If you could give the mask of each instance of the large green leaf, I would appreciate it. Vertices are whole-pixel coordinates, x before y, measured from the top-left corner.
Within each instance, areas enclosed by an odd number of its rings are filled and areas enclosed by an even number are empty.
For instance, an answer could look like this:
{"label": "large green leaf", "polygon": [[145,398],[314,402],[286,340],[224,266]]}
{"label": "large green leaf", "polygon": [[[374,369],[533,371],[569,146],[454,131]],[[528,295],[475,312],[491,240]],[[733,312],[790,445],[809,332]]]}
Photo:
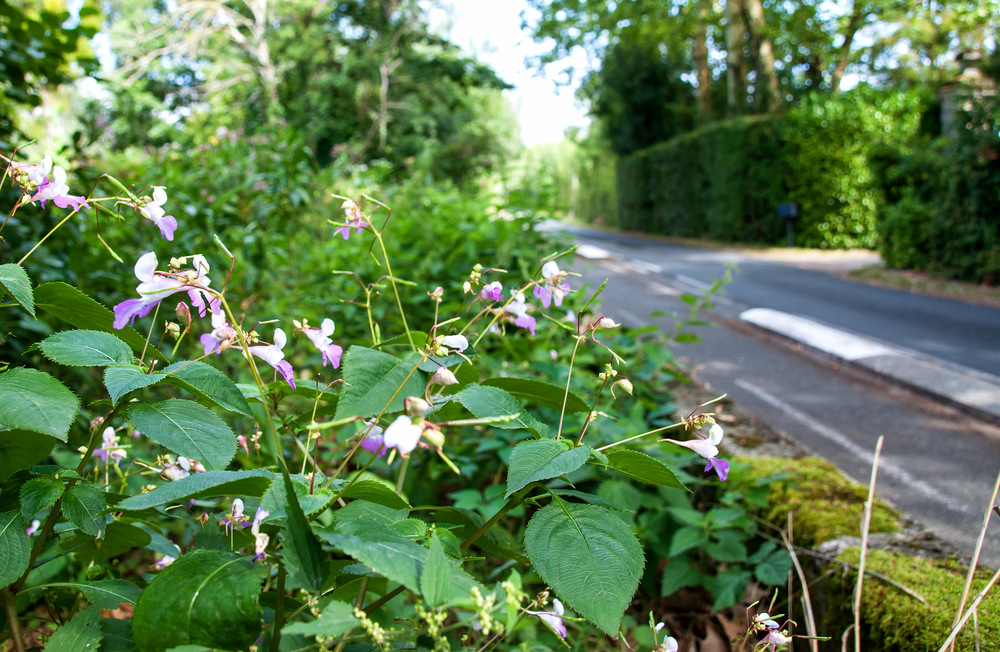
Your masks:
{"label": "large green leaf", "polygon": [[139,367],[130,365],[131,366],[110,366],[105,370],[104,381],[113,405],[117,404],[120,399],[132,391],[154,384],[166,378],[164,373],[147,373]]}
{"label": "large green leaf", "polygon": [[20,510],[12,510],[0,514],[0,561],[0,589],[8,586],[17,580],[21,575],[27,569],[30,557],[30,542],[22,522]]}
{"label": "large green leaf", "polygon": [[110,333],[94,330],[72,330],[53,334],[38,344],[44,355],[57,363],[69,366],[104,366],[129,364],[134,360],[130,346]]}
{"label": "large green leaf", "polygon": [[52,506],[62,495],[64,488],[64,483],[44,477],[38,477],[30,480],[21,487],[20,496],[21,508],[24,524],[30,523],[31,519],[41,510]]}
{"label": "large green leaf", "polygon": [[115,334],[118,338],[126,342],[135,351],[140,352],[144,351],[151,352],[163,361],[165,359],[160,352],[146,343],[146,339],[131,328],[114,329],[112,325],[114,318],[113,312],[76,288],[61,282],[48,282],[37,287],[35,291],[35,302],[36,308],[77,328],[96,330]]}
{"label": "large green leaf", "polygon": [[0,284],[9,295],[31,315],[35,317],[35,308],[30,279],[24,269],[19,264],[9,263],[0,265]]}
{"label": "large green leaf", "polygon": [[384,412],[396,412],[402,410],[405,398],[409,396],[422,396],[426,383],[426,374],[416,369],[417,360],[403,360],[386,353],[358,346],[352,346],[344,356],[343,367],[344,386],[338,402],[335,419],[342,419],[354,416],[371,417]]}
{"label": "large green leaf", "polygon": [[89,485],[77,484],[67,490],[62,503],[63,514],[83,532],[94,537],[102,537],[108,519],[101,513],[108,507],[103,493]]}
{"label": "large green leaf", "polygon": [[179,455],[198,460],[208,469],[223,469],[235,455],[237,446],[235,435],[226,423],[209,409],[193,401],[173,399],[156,403],[135,403],[129,406],[127,414],[133,426],[145,435]]}
{"label": "large green leaf", "polygon": [[563,403],[565,398],[567,412],[589,412],[591,408],[585,401],[571,390],[567,397],[565,387],[560,387],[540,380],[514,377],[495,377],[483,381],[482,385],[487,386],[497,387],[506,391],[517,398],[559,411],[562,411]]}
{"label": "large green leaf", "polygon": [[104,637],[101,643],[100,652],[134,652],[136,649],[132,638],[131,625],[131,619],[102,618],[100,622],[101,627]]}
{"label": "large green leaf", "polygon": [[114,506],[116,511],[137,511],[195,499],[226,496],[246,496],[257,497],[263,495],[276,475],[271,472],[263,470],[249,470],[245,471],[210,471],[191,475],[180,480],[161,485],[152,491],[127,498]]}
{"label": "large green leaf", "polygon": [[355,482],[339,495],[344,498],[360,499],[384,505],[398,509],[408,509],[410,505],[395,490],[376,480],[360,480]]}
{"label": "large green leaf", "polygon": [[646,454],[631,449],[617,449],[607,452],[608,466],[635,480],[648,484],[674,487],[687,490],[672,471],[660,461]]}
{"label": "large green leaf", "polygon": [[219,551],[195,550],[182,556],[165,569],[146,587],[136,605],[133,620],[133,635],[138,648],[144,652],[158,652],[182,645],[201,645],[228,650],[242,650],[254,643],[261,629],[261,611],[258,601],[265,566],[252,564],[252,558]]}
{"label": "large green leaf", "polygon": [[[308,519],[317,515],[327,508],[334,500],[336,496],[335,490],[329,488],[325,489],[317,486],[312,486],[312,493],[310,493],[310,481],[304,476],[293,476],[292,480],[299,505]],[[260,506],[270,514],[269,522],[279,522],[287,517],[286,508],[288,503],[284,481],[278,481],[272,483],[261,499]],[[334,484],[334,488],[343,482],[338,480]],[[274,474],[275,479],[280,478],[279,474]]]}
{"label": "large green leaf", "polygon": [[530,440],[522,442],[515,447],[511,455],[508,473],[506,497],[510,496],[531,482],[549,479],[560,476],[580,468],[589,458],[590,448],[584,445],[571,448],[571,441],[551,440]]}
{"label": "large green leaf", "polygon": [[329,637],[338,636],[348,633],[358,625],[357,619],[354,615],[354,607],[344,602],[335,601],[329,603],[317,619],[309,622],[298,622],[287,625],[282,630],[283,634],[295,634],[307,636],[318,636]]}
{"label": "large green leaf", "polygon": [[402,584],[412,591],[420,592],[419,576],[427,557],[427,549],[407,539],[384,524],[363,519],[345,519],[337,522],[336,530],[321,529],[316,532],[323,540],[391,580]]}
{"label": "large green leaf", "polygon": [[135,605],[142,592],[139,587],[124,580],[118,579],[98,580],[87,582],[59,582],[47,584],[46,587],[66,587],[80,590],[91,604],[100,609],[116,609],[123,603]]}
{"label": "large green leaf", "polygon": [[19,471],[31,468],[44,459],[51,452],[57,440],[49,436],[23,430],[4,430],[0,426],[0,482],[5,482],[10,476]]}
{"label": "large green leaf", "polygon": [[[510,394],[504,390],[497,387],[490,387],[477,384],[470,384],[453,397],[476,417],[486,419],[503,419],[493,424],[495,428],[508,429],[526,429],[539,436],[544,436],[547,432],[547,428],[534,417],[525,411],[524,407]],[[520,415],[513,418],[506,419],[515,415]]]}
{"label": "large green leaf", "polygon": [[162,373],[169,374],[165,381],[185,390],[204,400],[210,401],[223,408],[249,417],[253,416],[245,397],[236,384],[221,371],[210,365],[200,361],[181,361],[162,369]]}
{"label": "large green leaf", "polygon": [[286,520],[282,533],[283,553],[284,557],[294,567],[296,581],[302,586],[312,591],[318,590],[325,582],[329,569],[329,562],[316,536],[313,532],[298,500],[291,477],[283,470],[283,484],[285,488],[286,500],[285,506]]}
{"label": "large green leaf", "polygon": [[68,431],[76,416],[79,406],[79,399],[62,383],[48,374],[34,369],[22,368],[14,368],[0,374],[0,424],[11,429],[26,430],[52,436],[66,443]]}
{"label": "large green leaf", "polygon": [[50,652],[92,652],[100,648],[103,637],[103,632],[100,625],[100,609],[94,606],[78,614],[58,629],[47,643],[45,649]]}
{"label": "large green leaf", "polygon": [[435,534],[431,539],[425,562],[420,577],[421,593],[428,605],[433,607],[462,605],[471,607],[473,603],[472,588],[477,588],[481,595],[485,590],[460,568],[458,560],[454,559],[447,555],[439,536]]}
{"label": "large green leaf", "polygon": [[525,531],[525,548],[532,565],[544,581],[551,586],[563,601],[610,636],[617,636],[621,618],[638,586],[644,567],[642,547],[629,527],[611,512],[601,507],[569,503],[556,499],[553,503],[540,510],[532,517]]}

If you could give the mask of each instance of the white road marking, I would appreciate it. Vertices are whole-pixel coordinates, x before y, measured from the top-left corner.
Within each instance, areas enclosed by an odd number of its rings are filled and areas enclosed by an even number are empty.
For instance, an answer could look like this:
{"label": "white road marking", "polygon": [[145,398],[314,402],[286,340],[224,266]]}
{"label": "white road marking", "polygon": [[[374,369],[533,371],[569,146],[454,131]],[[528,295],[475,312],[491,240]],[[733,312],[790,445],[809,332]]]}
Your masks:
{"label": "white road marking", "polygon": [[710,289],[711,285],[685,275],[677,275],[676,280],[681,283],[699,290],[706,291]]}
{"label": "white road marking", "polygon": [[575,254],[587,259],[606,259],[611,258],[610,252],[605,249],[592,245],[586,244],[582,244],[577,247]]}
{"label": "white road marking", "polygon": [[[747,381],[738,378],[735,384],[805,425],[816,433],[847,450],[851,454],[870,465],[874,454],[849,439],[842,433],[818,421],[805,413]],[[921,493],[927,498],[943,505],[951,510],[963,513],[969,513],[969,508],[964,505],[957,505],[942,496],[941,492],[930,485],[914,477],[902,468],[882,458],[880,462],[880,469],[883,474],[891,476],[911,489]]]}
{"label": "white road marking", "polygon": [[622,321],[633,327],[644,327],[650,324],[647,321],[626,310],[619,309],[615,312],[622,318]]}
{"label": "white road marking", "polygon": [[851,361],[882,355],[900,355],[900,351],[882,344],[869,338],[852,334],[803,317],[767,308],[753,308],[740,313],[741,320],[778,333],[829,354]]}
{"label": "white road marking", "polygon": [[638,273],[643,275],[652,274],[659,274],[663,272],[663,268],[659,265],[636,259],[631,261],[629,263]]}
{"label": "white road marking", "polygon": [[678,296],[683,293],[675,288],[656,282],[652,282],[648,286],[653,292],[668,296]]}

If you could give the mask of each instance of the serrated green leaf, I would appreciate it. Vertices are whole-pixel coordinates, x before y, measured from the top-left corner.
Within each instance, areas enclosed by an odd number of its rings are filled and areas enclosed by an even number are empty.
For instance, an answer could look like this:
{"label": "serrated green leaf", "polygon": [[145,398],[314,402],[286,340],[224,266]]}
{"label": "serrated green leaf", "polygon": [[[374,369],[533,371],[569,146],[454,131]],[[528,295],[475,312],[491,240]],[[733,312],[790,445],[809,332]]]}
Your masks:
{"label": "serrated green leaf", "polygon": [[52,450],[57,440],[53,437],[23,430],[3,430],[0,425],[0,482],[5,482],[10,476],[19,471],[31,468],[44,459]]}
{"label": "serrated green leaf", "polygon": [[557,477],[571,472],[581,467],[590,456],[590,448],[584,445],[568,449],[570,443],[562,440],[529,440],[520,443],[514,448],[510,459],[505,497],[509,497],[530,483]]}
{"label": "serrated green leaf", "polygon": [[766,585],[773,586],[782,585],[786,580],[791,569],[791,559],[786,550],[776,550],[760,561],[754,568],[754,576],[762,583]]}
{"label": "serrated green leaf", "polygon": [[451,566],[452,562],[445,552],[438,536],[432,536],[424,565],[420,575],[420,585],[421,593],[429,606],[436,607],[443,605],[451,592],[450,586],[451,578]]}
{"label": "serrated green leaf", "polygon": [[121,520],[111,520],[107,525],[103,538],[100,544],[95,550],[94,560],[100,563],[133,550],[146,547],[151,543],[151,535],[145,530],[132,523]]}
{"label": "serrated green leaf", "polygon": [[28,525],[32,519],[38,512],[51,506],[61,497],[65,486],[60,482],[55,482],[43,477],[31,479],[22,486],[20,494],[21,510],[23,518],[23,524]]}
{"label": "serrated green leaf", "polygon": [[494,423],[494,427],[504,429],[526,429],[539,436],[544,436],[548,429],[534,417],[525,411],[524,407],[509,393],[497,387],[492,387],[476,384],[471,384],[462,389],[453,399],[462,405],[477,418],[496,419],[520,415],[507,421]]}
{"label": "serrated green leaf", "polygon": [[235,455],[237,445],[234,432],[217,415],[207,408],[193,401],[176,399],[153,403],[133,403],[128,408],[127,415],[133,426],[146,436],[177,454],[200,461],[207,469],[214,470],[223,469]]}
{"label": "serrated green leaf", "polygon": [[105,370],[104,381],[113,405],[116,405],[121,398],[131,392],[157,383],[165,378],[165,373],[146,373],[138,366],[110,366]]}
{"label": "serrated green leaf", "polygon": [[113,312],[79,290],[65,283],[59,282],[48,282],[37,287],[35,291],[35,302],[36,308],[77,328],[96,330],[114,334],[129,345],[135,352],[150,351],[161,360],[165,360],[164,356],[156,349],[147,345],[145,338],[129,327],[117,330],[112,325],[114,318]]}
{"label": "serrated green leaf", "polygon": [[57,363],[69,366],[92,366],[127,365],[133,362],[133,354],[129,345],[110,333],[94,330],[73,330],[55,333],[41,342],[39,346],[45,356]]}
{"label": "serrated green leaf", "polygon": [[352,346],[344,356],[343,365],[343,377],[345,385],[339,397],[335,418],[339,420],[353,416],[372,417],[382,412],[396,412],[403,409],[403,402],[407,396],[419,396],[423,394],[426,383],[426,373],[416,370],[417,360],[405,361],[386,353],[358,346]]}
{"label": "serrated green leaf", "polygon": [[79,399],[62,383],[48,374],[34,369],[22,368],[14,368],[0,374],[0,425],[17,430],[26,430],[44,434],[66,442],[69,429],[75,419],[79,406]]}
{"label": "serrated green leaf", "polygon": [[340,493],[340,497],[359,499],[380,504],[397,509],[407,509],[411,506],[394,490],[375,480],[359,480]]}
{"label": "serrated green leaf", "polygon": [[706,541],[704,528],[685,526],[674,531],[672,538],[668,555],[673,558],[697,546],[705,544]]}
{"label": "serrated green leaf", "polygon": [[525,549],[534,568],[543,580],[552,587],[562,600],[608,635],[616,637],[622,616],[637,588],[643,571],[644,559],[642,548],[632,531],[623,521],[607,510],[596,506],[567,503],[557,500],[537,512],[529,522],[525,532]]}
{"label": "serrated green leaf", "polygon": [[102,618],[100,624],[104,637],[101,643],[100,652],[132,652],[136,649],[132,639],[131,626],[131,619]]}
{"label": "serrated green leaf", "polygon": [[[314,489],[314,493],[310,493],[310,482],[303,476],[293,476],[292,480],[294,485],[299,504],[306,517],[311,519],[329,506],[335,499],[336,493],[328,489]],[[263,496],[260,504],[261,508],[269,512],[270,518],[276,521],[286,518],[286,508],[287,500],[285,486],[282,481],[272,483]],[[273,474],[277,480],[279,474]]]}
{"label": "serrated green leaf", "polygon": [[0,589],[7,587],[18,579],[28,567],[30,556],[30,542],[22,522],[20,510],[12,510],[0,514],[0,558],[3,562],[0,566]]}
{"label": "serrated green leaf", "polygon": [[745,562],[748,556],[747,550],[744,542],[745,534],[733,531],[714,532],[706,548],[706,552],[714,559],[721,562]]}
{"label": "serrated green leaf", "polygon": [[135,605],[142,592],[139,587],[124,580],[117,579],[83,582],[58,582],[45,585],[47,587],[64,587],[76,589],[82,592],[84,596],[91,604],[99,609],[116,609],[123,603]]}
{"label": "serrated green leaf", "polygon": [[405,538],[386,525],[361,519],[347,519],[337,522],[336,530],[324,529],[317,530],[317,534],[326,542],[369,567],[392,581],[402,584],[411,590],[420,593],[419,574],[426,560],[427,550],[421,546]]}
{"label": "serrated green leaf", "polygon": [[94,606],[78,614],[67,623],[60,627],[49,640],[45,649],[50,652],[92,652],[100,648],[103,637],[103,632],[100,626],[100,609]]}
{"label": "serrated green leaf", "polygon": [[713,611],[717,612],[731,607],[742,599],[746,591],[747,586],[751,579],[751,572],[735,568],[721,572],[714,577],[710,587],[714,596]]}
{"label": "serrated green leaf", "polygon": [[0,265],[0,284],[12,298],[28,312],[33,318],[35,315],[35,307],[30,278],[24,269],[19,264],[10,263]]}
{"label": "serrated green leaf", "polygon": [[286,498],[285,508],[286,522],[282,529],[283,556],[296,570],[296,579],[299,584],[311,591],[316,591],[324,584],[329,570],[329,562],[299,503],[291,477],[284,470],[282,474]]}
{"label": "serrated green leaf", "polygon": [[211,471],[190,475],[183,479],[161,485],[152,491],[127,498],[114,506],[116,511],[137,511],[201,498],[241,496],[258,497],[263,495],[274,479],[275,473],[260,469],[243,471]]}
{"label": "serrated green leaf", "polygon": [[608,466],[635,480],[648,484],[674,487],[689,491],[670,469],[657,459],[638,451],[627,449],[615,449],[607,452]]}
{"label": "serrated green leaf", "polygon": [[143,592],[136,605],[133,620],[133,637],[141,652],[160,652],[180,645],[201,645],[229,650],[244,649],[254,643],[261,629],[261,611],[258,601],[262,577],[266,566],[251,564],[252,558],[219,551],[195,550],[182,556],[158,574]]}
{"label": "serrated green leaf", "polygon": [[221,371],[210,365],[200,361],[182,361],[169,365],[160,372],[168,375],[165,381],[189,392],[200,398],[211,402],[223,408],[253,418],[249,404],[237,385]]}
{"label": "serrated green leaf", "polygon": [[344,602],[335,601],[327,604],[323,611],[317,619],[309,622],[297,622],[286,625],[282,630],[283,634],[327,637],[338,636],[348,633],[359,624],[354,614],[354,607]]}
{"label": "serrated green leaf", "polygon": [[514,377],[495,377],[483,381],[481,385],[500,388],[517,398],[558,411],[562,411],[564,397],[566,397],[566,411],[570,413],[577,412],[590,412],[590,406],[572,390],[567,397],[564,388],[538,380]]}
{"label": "serrated green leaf", "polygon": [[93,537],[101,538],[108,519],[101,513],[108,507],[103,493],[88,485],[76,484],[66,491],[62,504],[62,510],[64,515],[83,532]]}
{"label": "serrated green leaf", "polygon": [[689,563],[684,556],[672,558],[664,569],[661,581],[661,596],[669,596],[686,587],[692,586],[696,586],[701,583],[701,573]]}

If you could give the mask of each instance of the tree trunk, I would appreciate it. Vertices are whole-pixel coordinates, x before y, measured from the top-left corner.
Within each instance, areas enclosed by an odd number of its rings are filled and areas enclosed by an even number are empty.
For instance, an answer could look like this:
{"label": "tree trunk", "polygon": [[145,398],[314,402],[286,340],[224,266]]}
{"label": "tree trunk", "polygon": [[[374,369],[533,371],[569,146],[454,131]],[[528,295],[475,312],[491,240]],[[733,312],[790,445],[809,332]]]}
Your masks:
{"label": "tree trunk", "polygon": [[693,58],[697,73],[698,86],[697,93],[697,104],[700,121],[703,125],[711,122],[712,105],[711,92],[711,72],[709,66],[707,40],[707,33],[710,13],[709,0],[700,0],[698,10],[697,30],[694,43]]}
{"label": "tree trunk", "polygon": [[838,51],[837,61],[831,77],[831,85],[833,93],[839,93],[842,80],[846,71],[850,56],[850,52],[853,41],[856,34],[865,23],[868,16],[856,0],[853,4],[850,18],[844,34],[844,41]]}
{"label": "tree trunk", "polygon": [[746,76],[741,74],[744,68],[744,61],[743,50],[745,30],[742,7],[742,0],[725,0],[726,32],[726,69],[727,91],[727,113],[731,117],[742,113],[745,105],[745,90]]}
{"label": "tree trunk", "polygon": [[750,48],[756,71],[756,79],[754,83],[754,104],[756,112],[761,113],[777,108],[779,104],[779,86],[776,74],[773,50],[771,42],[766,33],[767,29],[763,7],[762,0],[744,0],[744,7],[749,35]]}

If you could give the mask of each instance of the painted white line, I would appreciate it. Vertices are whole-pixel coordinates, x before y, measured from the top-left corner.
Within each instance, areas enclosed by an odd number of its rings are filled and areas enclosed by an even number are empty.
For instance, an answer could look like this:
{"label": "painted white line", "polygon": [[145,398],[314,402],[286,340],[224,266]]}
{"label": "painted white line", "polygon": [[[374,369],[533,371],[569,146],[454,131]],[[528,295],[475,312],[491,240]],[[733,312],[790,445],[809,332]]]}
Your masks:
{"label": "painted white line", "polygon": [[675,288],[656,282],[651,282],[648,287],[655,293],[675,297],[683,293]]}
{"label": "painted white line", "polygon": [[710,289],[711,285],[685,275],[677,275],[676,280],[681,283],[699,290],[706,291]]}
{"label": "painted white line", "polygon": [[629,264],[640,274],[644,275],[651,274],[659,274],[663,272],[663,268],[659,265],[639,260],[632,260]]}
{"label": "painted white line", "polygon": [[[767,403],[800,422],[821,436],[845,449],[850,453],[870,466],[873,460],[873,453],[860,446],[835,429],[831,428],[762,389],[742,379],[737,379],[735,384]],[[894,478],[909,488],[918,492],[928,499],[944,505],[948,509],[962,513],[969,513],[969,508],[964,505],[957,505],[942,497],[941,492],[930,485],[914,477],[905,470],[882,458],[880,465],[881,472]]]}
{"label": "painted white line", "polygon": [[649,322],[626,310],[619,309],[615,312],[622,318],[622,321],[633,327],[644,327],[650,324]]}
{"label": "painted white line", "polygon": [[882,355],[901,355],[900,351],[868,338],[852,334],[803,317],[767,308],[753,308],[740,313],[741,320],[781,334],[824,352],[851,361]]}
{"label": "painted white line", "polygon": [[611,258],[610,252],[602,248],[593,245],[585,244],[580,244],[576,250],[576,254],[587,259],[606,259]]}

